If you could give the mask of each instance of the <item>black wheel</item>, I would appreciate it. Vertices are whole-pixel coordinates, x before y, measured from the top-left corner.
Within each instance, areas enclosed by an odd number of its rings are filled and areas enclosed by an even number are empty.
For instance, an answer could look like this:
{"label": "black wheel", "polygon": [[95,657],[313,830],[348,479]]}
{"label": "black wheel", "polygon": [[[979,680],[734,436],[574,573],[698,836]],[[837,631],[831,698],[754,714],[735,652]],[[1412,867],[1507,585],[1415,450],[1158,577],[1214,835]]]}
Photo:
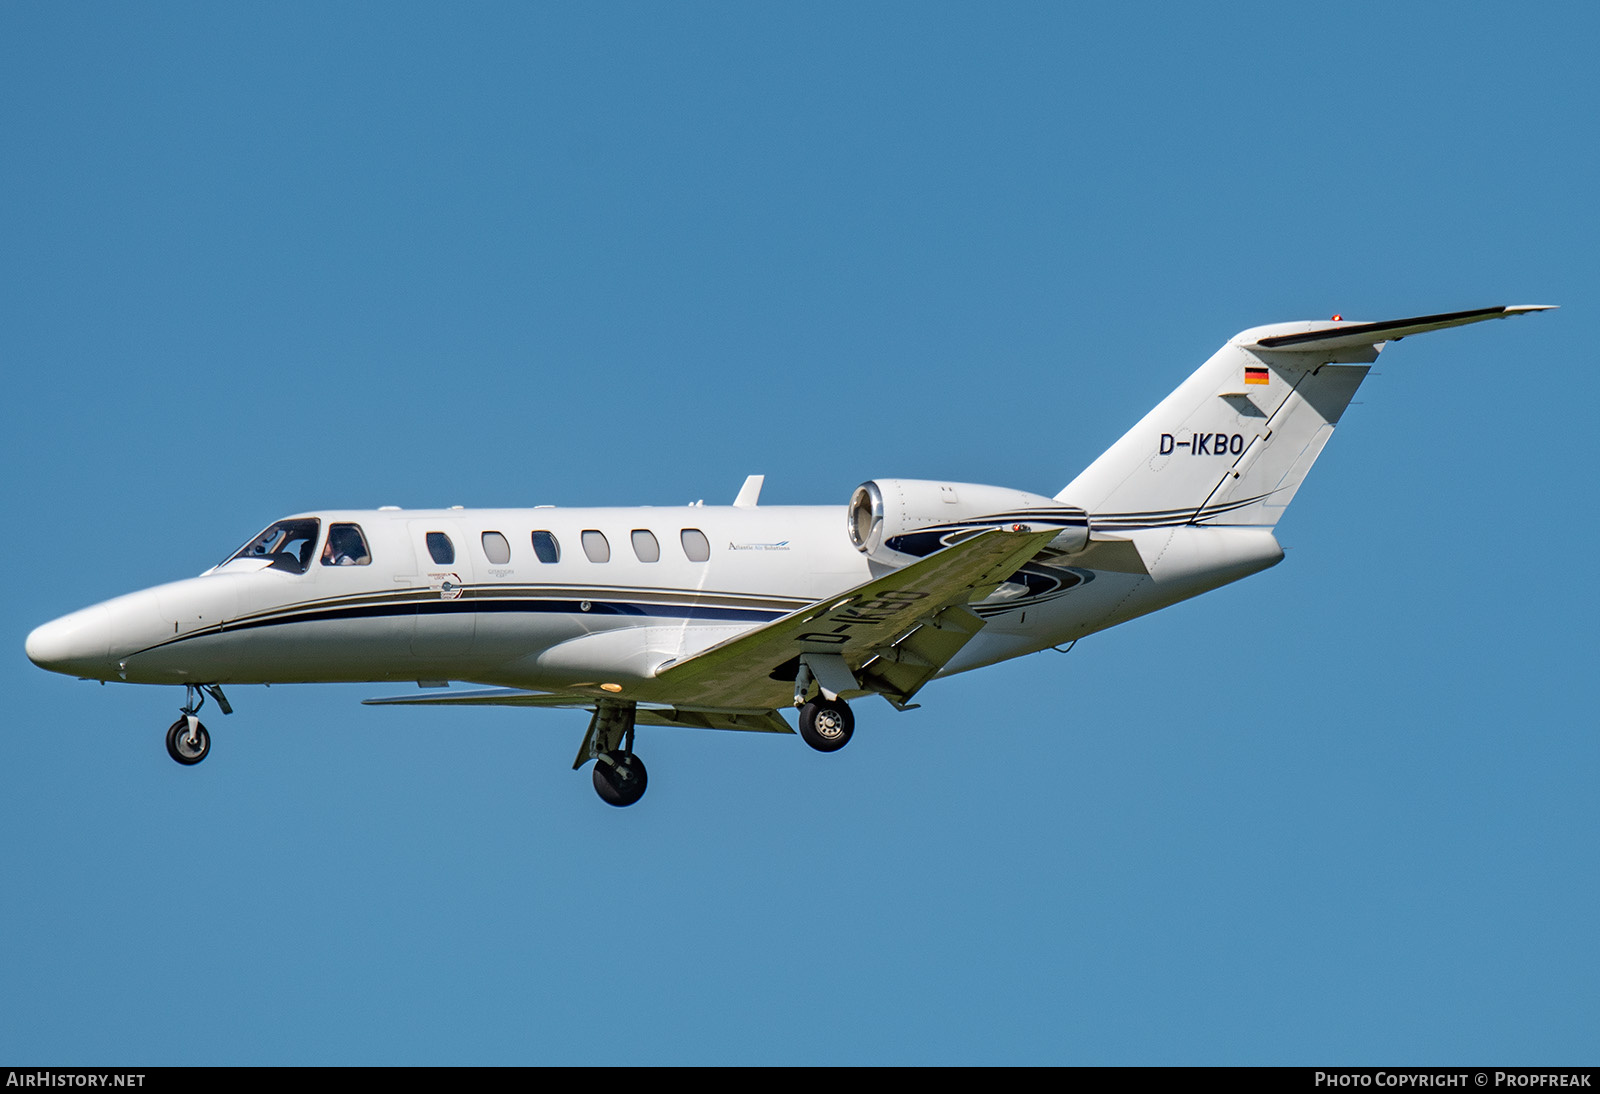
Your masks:
{"label": "black wheel", "polygon": [[593,783],[596,791],[602,800],[613,806],[624,807],[635,803],[644,795],[647,785],[647,773],[644,765],[637,755],[618,749],[596,760],[593,771]]}
{"label": "black wheel", "polygon": [[166,737],[166,747],[173,760],[184,765],[194,765],[205,759],[209,752],[210,744],[209,734],[203,725],[196,721],[193,737],[189,734],[189,719],[185,716],[180,718],[168,729]]}
{"label": "black wheel", "polygon": [[854,721],[853,715],[846,702],[819,698],[806,703],[799,711],[799,733],[809,746],[821,752],[832,752],[843,748],[849,741],[853,733]]}

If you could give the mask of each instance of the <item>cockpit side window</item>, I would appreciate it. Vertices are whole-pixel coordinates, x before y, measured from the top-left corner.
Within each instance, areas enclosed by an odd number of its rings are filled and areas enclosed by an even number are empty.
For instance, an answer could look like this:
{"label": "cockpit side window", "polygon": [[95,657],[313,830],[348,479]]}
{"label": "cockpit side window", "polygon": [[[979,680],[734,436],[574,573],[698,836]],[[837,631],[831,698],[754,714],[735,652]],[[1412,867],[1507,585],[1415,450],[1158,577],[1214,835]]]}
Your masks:
{"label": "cockpit side window", "polygon": [[335,523],[330,525],[327,542],[321,556],[321,564],[327,566],[367,565],[371,563],[371,558],[364,535],[358,524],[350,523]]}
{"label": "cockpit side window", "polygon": [[309,568],[320,531],[320,519],[304,518],[277,522],[244,546],[228,560],[243,559],[267,560],[271,568],[302,575]]}

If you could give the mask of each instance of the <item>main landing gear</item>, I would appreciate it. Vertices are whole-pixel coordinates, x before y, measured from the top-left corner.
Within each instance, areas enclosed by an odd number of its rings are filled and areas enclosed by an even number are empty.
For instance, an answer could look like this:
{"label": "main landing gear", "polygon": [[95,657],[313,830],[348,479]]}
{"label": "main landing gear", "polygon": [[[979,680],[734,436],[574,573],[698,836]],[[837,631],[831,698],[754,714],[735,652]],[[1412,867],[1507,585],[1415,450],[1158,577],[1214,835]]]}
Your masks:
{"label": "main landing gear", "polygon": [[854,725],[854,717],[848,705],[843,700],[833,700],[819,697],[800,706],[798,722],[800,737],[811,747],[821,752],[834,752],[844,747],[852,737]]}
{"label": "main landing gear", "polygon": [[[820,752],[833,752],[843,748],[853,735],[854,717],[847,703],[837,698],[829,698],[835,694],[820,687],[817,697],[808,701],[806,697],[810,691],[815,678],[810,664],[802,657],[795,680],[794,704],[798,711],[798,732],[807,745]],[[847,687],[854,683],[847,670],[843,670],[848,680]]]}
{"label": "main landing gear", "polygon": [[593,771],[593,784],[597,793],[603,801],[611,805],[621,807],[632,805],[641,799],[647,787],[647,773],[643,762],[629,750],[612,750],[597,757]]}
{"label": "main landing gear", "polygon": [[[647,787],[647,774],[644,763],[633,751],[636,715],[636,703],[619,700],[601,700],[596,707],[587,732],[573,765],[574,770],[593,760],[592,780],[596,793],[607,804],[618,807],[632,806],[643,797]],[[803,691],[797,685],[797,705],[799,709],[799,734],[809,746],[821,752],[833,752],[845,747],[853,733],[855,717],[846,702],[820,695],[806,702]],[[808,689],[812,681],[806,679],[800,682]]]}
{"label": "main landing gear", "polygon": [[595,763],[592,775],[594,788],[601,799],[611,806],[627,807],[642,799],[647,787],[647,774],[644,764],[633,752],[636,706],[633,702],[603,701],[598,704],[583,743],[574,764],[575,769],[592,759]]}
{"label": "main landing gear", "polygon": [[206,694],[212,695],[224,716],[233,712],[219,685],[200,685],[188,684],[186,688],[186,701],[180,709],[181,715],[168,730],[166,736],[167,751],[173,760],[187,767],[200,763],[209,753],[211,745],[209,733],[197,717],[198,710],[203,706]]}

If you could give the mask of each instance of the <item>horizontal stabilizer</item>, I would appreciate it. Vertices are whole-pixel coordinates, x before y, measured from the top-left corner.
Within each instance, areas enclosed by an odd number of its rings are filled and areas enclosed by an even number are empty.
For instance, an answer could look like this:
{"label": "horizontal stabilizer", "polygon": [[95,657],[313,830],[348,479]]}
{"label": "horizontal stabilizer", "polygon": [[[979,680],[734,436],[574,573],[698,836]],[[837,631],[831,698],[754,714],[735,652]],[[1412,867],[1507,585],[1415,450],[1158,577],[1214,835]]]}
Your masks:
{"label": "horizontal stabilizer", "polygon": [[[1362,347],[1385,341],[1397,341],[1406,336],[1533,312],[1551,310],[1556,306],[1538,305],[1518,305],[1494,307],[1377,322],[1336,322],[1303,330],[1264,335],[1245,343],[1246,347],[1280,351],[1320,351]],[[1277,325],[1271,330],[1280,330],[1283,325]]]}

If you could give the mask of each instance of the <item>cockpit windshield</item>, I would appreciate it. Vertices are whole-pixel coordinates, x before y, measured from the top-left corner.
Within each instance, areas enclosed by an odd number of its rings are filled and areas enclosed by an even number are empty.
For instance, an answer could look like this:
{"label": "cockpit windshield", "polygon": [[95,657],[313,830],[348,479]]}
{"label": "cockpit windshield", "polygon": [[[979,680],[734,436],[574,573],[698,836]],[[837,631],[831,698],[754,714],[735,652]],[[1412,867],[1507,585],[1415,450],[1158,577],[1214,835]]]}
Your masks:
{"label": "cockpit windshield", "polygon": [[276,522],[225,561],[241,559],[267,560],[273,568],[296,574],[304,574],[313,559],[321,522],[313,517]]}

